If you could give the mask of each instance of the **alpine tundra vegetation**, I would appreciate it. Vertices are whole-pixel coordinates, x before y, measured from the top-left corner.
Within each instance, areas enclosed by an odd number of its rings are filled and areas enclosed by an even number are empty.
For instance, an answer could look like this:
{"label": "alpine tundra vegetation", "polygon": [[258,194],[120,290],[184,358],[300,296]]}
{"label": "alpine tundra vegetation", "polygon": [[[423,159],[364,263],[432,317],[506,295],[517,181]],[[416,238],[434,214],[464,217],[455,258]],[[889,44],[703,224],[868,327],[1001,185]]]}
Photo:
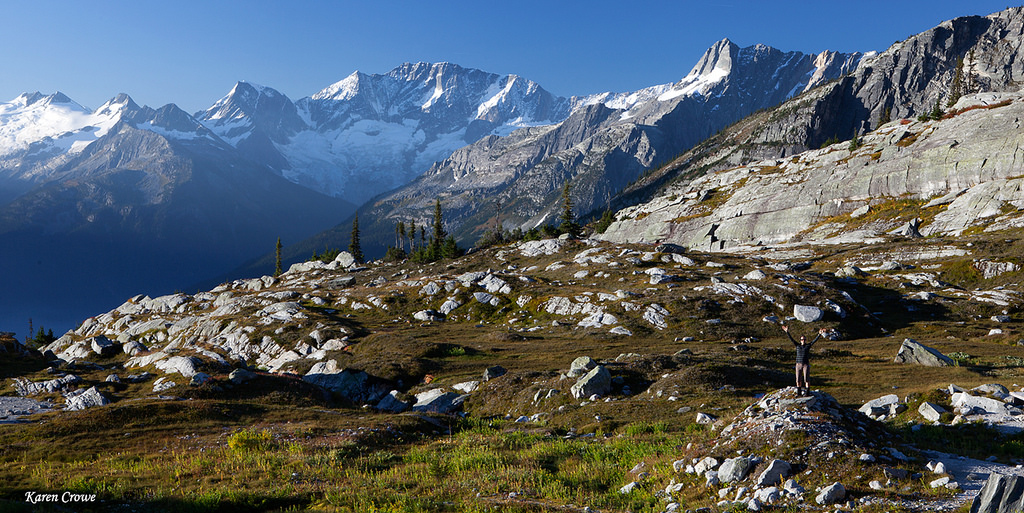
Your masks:
{"label": "alpine tundra vegetation", "polygon": [[[210,109],[192,117],[169,106],[156,112],[121,98],[92,113],[93,125],[46,138],[3,158],[58,184],[34,190],[32,204],[52,204],[59,195],[99,190],[147,192],[149,205],[163,205],[198,176],[217,186],[294,192],[293,204],[353,211],[334,201],[352,191],[370,200],[334,228],[255,261],[248,277],[232,277],[193,293],[127,296],[57,337],[41,332],[31,343],[0,332],[0,506],[9,511],[666,512],[780,511],[971,512],[1019,511],[1024,505],[1024,152],[1022,148],[1024,7],[989,15],[956,18],[877,53],[810,55],[720,41],[681,81],[628,94],[560,98],[515,75],[501,77],[448,64],[406,64],[383,76],[357,73],[297,103],[270,89],[242,82]],[[405,178],[375,184],[327,171],[348,157],[317,153],[326,139],[355,141],[349,149]],[[796,336],[818,332],[808,390],[792,388],[794,351],[783,325]],[[3,107],[2,114],[48,108],[76,109],[68,98],[29,95]],[[163,179],[104,166],[111,160],[151,163]],[[359,146],[369,132],[395,134],[396,148]],[[263,226],[253,243],[267,247],[288,217]],[[152,159],[117,144],[154,150]]]}

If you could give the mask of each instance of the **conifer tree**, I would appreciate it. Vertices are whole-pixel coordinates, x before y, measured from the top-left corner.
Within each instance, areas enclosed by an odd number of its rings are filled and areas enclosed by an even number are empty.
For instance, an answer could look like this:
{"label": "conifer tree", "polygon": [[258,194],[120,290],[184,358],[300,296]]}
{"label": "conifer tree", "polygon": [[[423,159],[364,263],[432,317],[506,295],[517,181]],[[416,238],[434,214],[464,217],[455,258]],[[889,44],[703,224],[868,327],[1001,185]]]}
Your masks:
{"label": "conifer tree", "polygon": [[405,225],[403,221],[398,221],[396,228],[396,246],[403,251],[405,250],[404,237],[405,239]]}
{"label": "conifer tree", "polygon": [[964,93],[965,87],[963,68],[964,68],[964,58],[958,58],[952,83],[950,87],[950,94],[947,103],[947,108],[952,108]]}
{"label": "conifer tree", "polygon": [[358,221],[358,214],[355,214],[352,227],[351,240],[348,248],[349,252],[357,263],[364,263],[364,256],[361,249],[360,236]]}
{"label": "conifer tree", "polygon": [[416,231],[416,227],[414,219],[412,222],[411,220],[408,229],[408,237],[410,241],[410,252],[415,251],[416,247],[415,241]]}
{"label": "conifer tree", "polygon": [[282,256],[281,258],[282,245],[280,237],[278,237],[275,248],[275,266],[274,277],[280,276],[283,272],[282,267]]}
{"label": "conifer tree", "polygon": [[435,203],[434,219],[433,232],[433,236],[430,242],[428,250],[433,256],[439,256],[442,243],[445,238],[445,232],[443,226],[443,221],[440,201],[438,198]]}
{"label": "conifer tree", "polygon": [[578,236],[580,231],[573,209],[574,206],[570,194],[570,183],[567,181],[563,187],[562,198],[563,203],[562,212],[559,218],[561,222],[559,228],[561,232],[570,234],[574,236]]}

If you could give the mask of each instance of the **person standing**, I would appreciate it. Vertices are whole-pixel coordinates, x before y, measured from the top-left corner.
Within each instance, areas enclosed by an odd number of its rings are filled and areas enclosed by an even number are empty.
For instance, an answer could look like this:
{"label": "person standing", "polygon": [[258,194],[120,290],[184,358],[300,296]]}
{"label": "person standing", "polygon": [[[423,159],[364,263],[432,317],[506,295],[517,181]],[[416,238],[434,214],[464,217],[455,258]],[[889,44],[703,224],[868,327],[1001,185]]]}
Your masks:
{"label": "person standing", "polygon": [[818,331],[818,335],[808,343],[805,336],[801,336],[798,343],[789,332],[789,326],[783,324],[781,327],[793,343],[796,349],[796,360],[795,369],[797,392],[799,396],[809,395],[809,369],[810,349],[824,334],[827,330],[823,328]]}

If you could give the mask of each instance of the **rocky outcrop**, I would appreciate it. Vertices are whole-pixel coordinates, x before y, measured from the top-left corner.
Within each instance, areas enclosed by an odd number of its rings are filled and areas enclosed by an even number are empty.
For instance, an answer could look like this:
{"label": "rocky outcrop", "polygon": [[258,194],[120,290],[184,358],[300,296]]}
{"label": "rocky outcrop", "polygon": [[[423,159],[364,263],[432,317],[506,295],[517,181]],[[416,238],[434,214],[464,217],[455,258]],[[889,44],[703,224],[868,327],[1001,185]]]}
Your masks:
{"label": "rocky outcrop", "polygon": [[991,473],[980,493],[972,501],[970,513],[1012,513],[1024,510],[1024,477]]}
{"label": "rocky outcrop", "polygon": [[600,238],[620,242],[647,242],[668,241],[701,250],[749,251],[758,245],[780,245],[794,242],[829,243],[880,240],[906,220],[897,216],[866,219],[849,214],[865,206],[891,204],[909,198],[922,207],[931,199],[957,193],[950,201],[920,211],[918,229],[922,235],[955,235],[977,225],[991,230],[1024,226],[1019,210],[1024,207],[1017,152],[996,151],[992,148],[1016,148],[1024,143],[1024,135],[1017,129],[1015,119],[1024,113],[1024,96],[1017,93],[994,94],[986,93],[963,98],[954,108],[964,112],[938,122],[893,122],[861,137],[862,145],[853,151],[839,145],[805,152],[791,158],[764,160],[681,183],[650,202],[619,211],[617,220]]}

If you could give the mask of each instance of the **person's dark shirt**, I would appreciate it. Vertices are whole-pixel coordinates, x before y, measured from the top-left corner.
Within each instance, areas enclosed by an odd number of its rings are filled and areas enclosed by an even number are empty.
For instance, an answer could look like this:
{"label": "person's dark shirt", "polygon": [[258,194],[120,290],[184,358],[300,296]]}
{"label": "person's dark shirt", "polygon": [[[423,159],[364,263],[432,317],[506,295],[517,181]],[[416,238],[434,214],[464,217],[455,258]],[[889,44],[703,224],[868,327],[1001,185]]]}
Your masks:
{"label": "person's dark shirt", "polygon": [[787,335],[793,343],[796,348],[796,363],[800,363],[804,364],[809,363],[810,349],[817,340],[819,340],[822,336],[820,332],[818,334],[813,340],[808,343],[802,345],[796,340],[792,336],[787,330],[786,333]]}

